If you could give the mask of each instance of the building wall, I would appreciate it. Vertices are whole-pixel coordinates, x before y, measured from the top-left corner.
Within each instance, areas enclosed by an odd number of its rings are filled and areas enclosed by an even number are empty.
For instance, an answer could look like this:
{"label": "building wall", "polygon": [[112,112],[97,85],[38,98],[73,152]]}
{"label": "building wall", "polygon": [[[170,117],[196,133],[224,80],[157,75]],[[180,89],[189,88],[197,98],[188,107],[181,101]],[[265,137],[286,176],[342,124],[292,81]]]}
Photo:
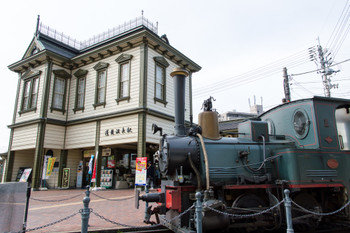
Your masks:
{"label": "building wall", "polygon": [[163,130],[163,134],[167,134],[170,135],[174,134],[174,122],[150,115],[147,115],[146,124],[146,141],[149,143],[154,143],[158,144],[161,138],[160,134],[159,133],[153,134],[152,128],[152,124],[156,124],[158,127],[162,127]]}
{"label": "building wall", "polygon": [[75,187],[76,185],[77,173],[77,169],[80,159],[81,161],[83,157],[82,152],[81,150],[69,150],[68,152],[66,168],[70,168],[70,179],[69,186],[71,187]]}
{"label": "building wall", "polygon": [[[100,146],[110,145],[121,144],[126,143],[137,142],[138,130],[138,113],[133,115],[125,116],[101,121],[100,140]],[[116,131],[119,130],[119,133]],[[113,129],[113,133],[111,132]]]}
{"label": "building wall", "polygon": [[19,92],[19,98],[18,102],[16,115],[16,119],[15,123],[19,123],[24,122],[38,118],[40,113],[40,107],[42,102],[42,98],[44,81],[46,73],[46,65],[39,65],[41,66],[35,68],[35,70],[40,71],[41,71],[39,78],[38,94],[37,99],[37,106],[36,104],[37,110],[35,111],[31,111],[20,114],[18,113],[21,109],[23,97],[24,85],[25,81],[24,83],[23,77],[20,82],[20,83]]}
{"label": "building wall", "polygon": [[69,126],[67,128],[65,142],[65,149],[83,148],[86,147],[93,147],[95,146],[96,126],[96,122],[89,122],[91,123],[87,123]]}
{"label": "building wall", "polygon": [[30,149],[35,148],[36,144],[37,131],[38,125],[36,124],[20,127],[15,128],[13,132],[14,132],[11,150],[17,150]]}
{"label": "building wall", "polygon": [[[59,172],[58,167],[54,167],[52,171],[51,175],[46,181],[48,187],[51,188],[57,188],[58,186],[58,176]],[[54,157],[57,159],[54,161],[59,162],[60,160],[61,150],[55,149],[51,151],[53,151],[53,157]]]}
{"label": "building wall", "polygon": [[33,168],[34,164],[34,156],[35,150],[31,149],[32,150],[19,150],[15,152],[14,161],[13,170],[11,178],[11,182],[12,182],[16,181],[16,177],[19,169],[21,167],[28,167]]}
{"label": "building wall", "polygon": [[[77,79],[74,75],[72,76],[70,92],[70,98],[68,112],[69,110],[68,121],[81,119],[88,117],[99,116],[131,109],[138,107],[139,93],[140,52],[138,47],[124,52],[124,53],[132,55],[130,70],[130,100],[117,103],[118,91],[119,64],[114,60],[122,54],[121,52],[113,56],[103,59],[80,68],[88,71],[86,78],[85,100],[84,111],[78,111],[74,113],[75,100]],[[101,106],[94,108],[96,83],[97,71],[93,67],[99,62],[104,62],[109,63],[107,70],[106,97],[106,103],[105,107]],[[73,75],[78,69],[72,71]]]}
{"label": "building wall", "polygon": [[[164,57],[169,64],[169,65],[166,69],[166,99],[167,103],[165,107],[163,103],[154,101],[155,93],[155,69],[156,63],[153,58],[161,56],[161,55],[152,49],[148,49],[148,57],[147,80],[147,106],[152,109],[165,114],[172,116],[175,114],[174,110],[175,106],[174,95],[174,83],[173,78],[169,75],[174,69],[178,67],[178,65]],[[185,120],[189,121],[190,117],[190,102],[189,83],[189,79],[187,76],[186,80],[185,101]]]}
{"label": "building wall", "polygon": [[45,137],[44,142],[44,148],[59,149],[63,149],[64,147],[65,127],[51,124],[47,124],[46,127]]}

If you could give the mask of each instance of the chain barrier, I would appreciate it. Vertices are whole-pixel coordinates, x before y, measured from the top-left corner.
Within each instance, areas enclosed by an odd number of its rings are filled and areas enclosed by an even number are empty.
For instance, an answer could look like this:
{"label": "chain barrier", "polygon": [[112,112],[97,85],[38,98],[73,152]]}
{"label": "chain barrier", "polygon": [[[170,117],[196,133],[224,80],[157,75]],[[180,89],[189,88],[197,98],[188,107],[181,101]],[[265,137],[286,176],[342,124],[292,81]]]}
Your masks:
{"label": "chain barrier", "polygon": [[[159,227],[164,225],[160,224],[156,224],[148,226],[134,226],[121,223],[111,220],[99,214],[91,209],[91,213],[103,220],[113,224],[115,225],[119,225],[119,226],[131,228],[136,229],[147,229]],[[187,209],[187,210],[175,217],[169,220],[165,219],[164,217],[160,216],[160,218],[169,224],[173,225],[171,222],[179,218],[180,218],[187,213],[193,208],[194,208],[194,205],[193,205]]]}
{"label": "chain barrier", "polygon": [[276,208],[283,203],[284,203],[284,199],[278,203],[268,209],[255,213],[251,214],[232,214],[220,211],[215,209],[208,206],[203,207],[208,209],[220,214],[225,215],[232,217],[243,218],[248,218],[258,216],[266,213],[271,211],[272,210]]}
{"label": "chain barrier", "polygon": [[64,221],[69,219],[80,213],[80,212],[81,211],[77,212],[64,218],[58,220],[44,225],[42,226],[37,227],[17,232],[15,233],[21,233],[33,231],[48,227]]}
{"label": "chain barrier", "polygon": [[79,196],[82,196],[80,195],[85,193],[81,193],[77,195],[75,195],[75,196],[63,199],[55,200],[50,200],[38,199],[31,197],[30,196],[30,200],[38,201],[43,202],[57,202],[69,200],[73,199]]}
{"label": "chain barrier", "polygon": [[177,216],[176,216],[171,219],[167,220],[165,217],[161,216],[160,217],[161,219],[169,225],[170,225],[175,228],[178,229],[180,228],[171,222],[180,218],[184,215],[188,213],[188,212],[194,208],[195,208],[195,204],[192,205],[192,206],[188,208],[188,209]]}
{"label": "chain barrier", "polygon": [[311,211],[301,206],[292,200],[291,199],[292,204],[293,204],[304,212],[307,213],[320,216],[328,216],[333,215],[338,213],[344,209],[348,206],[349,206],[350,202],[349,200],[344,206],[343,206],[339,209],[332,212],[326,213],[320,213]]}
{"label": "chain barrier", "polygon": [[89,193],[99,198],[110,201],[122,201],[134,198],[136,196],[125,197],[127,198],[115,199],[111,199],[103,197],[95,193],[91,192]]}
{"label": "chain barrier", "polygon": [[107,222],[111,223],[115,225],[119,225],[119,226],[131,228],[135,229],[148,228],[153,228],[157,227],[162,226],[161,224],[157,224],[148,226],[134,226],[121,223],[111,220],[103,216],[92,210],[91,213],[103,220],[105,220]]}

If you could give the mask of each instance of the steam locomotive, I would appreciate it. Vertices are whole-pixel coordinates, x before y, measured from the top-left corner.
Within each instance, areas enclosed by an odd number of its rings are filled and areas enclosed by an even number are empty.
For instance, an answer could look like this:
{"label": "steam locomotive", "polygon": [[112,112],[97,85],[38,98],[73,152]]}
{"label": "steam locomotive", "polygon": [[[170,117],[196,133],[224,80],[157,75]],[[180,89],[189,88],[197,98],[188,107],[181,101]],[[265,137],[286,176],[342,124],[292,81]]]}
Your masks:
{"label": "steam locomotive", "polygon": [[[160,192],[137,196],[136,203],[140,200],[157,203],[156,207],[149,209],[149,213],[155,213],[169,220],[179,215],[192,206],[195,201],[195,194],[198,190],[203,193],[203,230],[216,232],[232,230],[236,232],[262,232],[266,230],[282,229],[285,225],[284,208],[278,206],[263,214],[245,218],[235,218],[231,215],[247,215],[269,209],[284,199],[283,190],[289,189],[292,201],[305,209],[315,213],[325,213],[337,210],[346,204],[349,198],[350,166],[350,100],[335,98],[316,97],[285,103],[266,112],[254,119],[250,119],[239,124],[237,137],[221,137],[218,128],[217,113],[213,111],[211,97],[204,102],[204,111],[198,116],[198,125],[186,130],[184,119],[184,88],[187,71],[177,68],[172,73],[175,85],[175,135],[163,135],[160,141],[159,150],[155,155],[162,177]],[[307,213],[297,208],[292,209],[293,226],[298,232],[316,229],[321,221],[349,220],[349,207],[333,215],[323,216]],[[176,232],[194,232],[196,227],[194,223],[195,215],[193,210],[170,223],[166,220],[163,224]],[[154,126],[156,132],[158,127]]]}

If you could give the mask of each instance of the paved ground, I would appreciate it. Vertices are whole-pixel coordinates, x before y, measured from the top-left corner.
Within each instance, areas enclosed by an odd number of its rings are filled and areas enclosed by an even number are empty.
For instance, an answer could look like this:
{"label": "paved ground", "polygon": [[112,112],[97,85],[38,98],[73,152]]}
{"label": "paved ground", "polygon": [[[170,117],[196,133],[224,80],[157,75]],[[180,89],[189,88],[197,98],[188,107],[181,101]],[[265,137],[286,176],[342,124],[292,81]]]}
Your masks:
{"label": "paved ground", "polygon": [[[76,189],[72,190],[58,190],[36,191],[32,191],[29,205],[28,222],[27,229],[33,229],[59,220],[76,213],[83,208],[83,203],[82,201],[85,196],[85,190],[81,189]],[[123,190],[107,190],[91,191],[90,197],[91,199],[89,207],[93,209],[94,212],[112,221],[133,226],[142,226],[147,225],[143,223],[145,207],[145,203],[140,201],[140,209],[135,209],[134,189],[125,189]],[[69,219],[53,225],[40,229],[32,231],[30,232],[60,232],[75,231],[79,232],[81,229],[81,215],[80,213]],[[123,227],[107,222],[92,213],[91,212],[89,222],[89,231],[103,229],[119,229]],[[50,200],[62,200],[57,202],[47,202]],[[129,198],[125,200],[117,201],[115,200]],[[45,202],[36,200],[34,199],[46,200]],[[107,198],[113,200],[107,200],[102,198]]]}

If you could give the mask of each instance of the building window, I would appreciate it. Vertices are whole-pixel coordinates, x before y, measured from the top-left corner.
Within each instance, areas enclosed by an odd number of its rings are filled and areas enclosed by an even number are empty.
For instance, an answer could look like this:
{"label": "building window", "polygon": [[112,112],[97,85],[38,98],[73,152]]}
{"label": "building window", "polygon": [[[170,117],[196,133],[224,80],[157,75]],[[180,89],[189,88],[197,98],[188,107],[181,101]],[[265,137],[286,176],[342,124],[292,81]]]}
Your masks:
{"label": "building window", "polygon": [[97,85],[97,97],[96,104],[103,104],[105,103],[106,85],[106,70],[103,70],[98,72]]}
{"label": "building window", "polygon": [[21,112],[36,110],[36,106],[37,102],[38,91],[39,77],[37,76],[28,79],[24,81],[24,87],[22,101]]}
{"label": "building window", "polygon": [[154,89],[155,95],[154,100],[155,104],[157,102],[163,103],[165,107],[167,103],[166,98],[166,69],[169,65],[169,63],[162,57],[154,57],[155,65],[155,91]]}
{"label": "building window", "polygon": [[65,79],[59,77],[55,77],[54,87],[53,100],[52,108],[58,110],[63,110],[64,97],[65,93]]}
{"label": "building window", "polygon": [[108,63],[100,62],[94,66],[94,68],[97,72],[96,86],[95,95],[95,102],[93,106],[96,108],[97,106],[101,106],[101,105],[105,106],[106,102],[106,93],[107,73],[107,68],[109,65]]}
{"label": "building window", "polygon": [[73,110],[75,114],[75,112],[80,110],[83,111],[84,109],[85,98],[86,80],[86,76],[88,72],[89,71],[80,69],[74,73],[74,77],[75,75],[77,77],[76,82],[76,89],[75,102],[75,106]]}
{"label": "building window", "polygon": [[131,72],[130,68],[131,64],[131,60],[133,56],[128,54],[121,54],[115,61],[119,63],[119,69],[118,88],[118,97],[116,100],[118,104],[121,101],[125,100],[129,101],[130,99],[130,78]]}
{"label": "building window", "polygon": [[54,80],[53,93],[51,107],[51,112],[54,110],[63,112],[64,115],[65,111],[65,104],[67,84],[67,79],[71,77],[69,73],[64,70],[55,70],[53,71],[54,75]]}

